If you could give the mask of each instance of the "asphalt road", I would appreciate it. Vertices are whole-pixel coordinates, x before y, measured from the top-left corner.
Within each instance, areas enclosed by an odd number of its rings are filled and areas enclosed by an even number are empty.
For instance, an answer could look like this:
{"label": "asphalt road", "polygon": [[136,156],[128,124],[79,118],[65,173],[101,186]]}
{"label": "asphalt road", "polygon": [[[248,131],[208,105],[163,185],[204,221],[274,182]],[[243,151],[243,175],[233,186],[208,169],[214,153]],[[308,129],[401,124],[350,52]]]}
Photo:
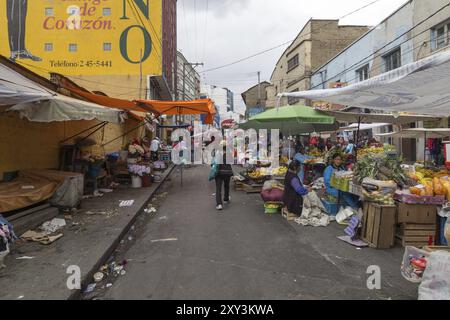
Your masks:
{"label": "asphalt road", "polygon": [[[409,283],[401,277],[400,270],[403,248],[381,251],[368,248],[360,250],[335,238],[343,233],[343,227],[334,223],[326,228],[303,227],[282,219],[280,215],[272,216],[264,214],[262,201],[259,196],[232,191],[232,201],[221,213],[215,210],[214,195],[214,184],[207,181],[208,167],[196,167],[183,171],[184,185],[180,185],[180,171],[174,171],[172,178],[164,187],[167,196],[161,200],[157,214],[143,221],[136,232],[132,244],[120,254],[129,261],[126,274],[118,278],[100,298],[107,299],[179,299],[183,300],[212,299],[225,300],[258,299],[417,299],[417,286]],[[368,290],[367,285],[367,268],[374,264],[381,268],[382,290]]]}

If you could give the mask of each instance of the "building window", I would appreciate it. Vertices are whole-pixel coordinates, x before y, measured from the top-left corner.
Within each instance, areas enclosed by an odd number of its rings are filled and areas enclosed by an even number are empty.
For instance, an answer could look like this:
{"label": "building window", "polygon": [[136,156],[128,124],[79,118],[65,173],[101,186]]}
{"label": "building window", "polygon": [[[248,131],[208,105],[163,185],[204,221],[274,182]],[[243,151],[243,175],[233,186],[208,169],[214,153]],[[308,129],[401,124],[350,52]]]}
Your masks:
{"label": "building window", "polygon": [[446,22],[439,25],[431,29],[431,46],[433,51],[441,49],[449,45],[450,45],[450,21],[446,21]]}
{"label": "building window", "polygon": [[103,16],[111,16],[111,8],[103,8]]}
{"label": "building window", "polygon": [[292,71],[294,69],[299,66],[299,56],[297,53],[294,57],[289,60],[288,61],[288,72]]}
{"label": "building window", "polygon": [[[299,98],[295,97],[288,97],[288,103],[289,105],[293,105],[297,104],[300,100]],[[291,91],[292,92],[298,92],[299,90],[299,88],[297,88]]]}
{"label": "building window", "polygon": [[45,16],[52,16],[54,15],[54,11],[53,8],[45,8]]}
{"label": "building window", "polygon": [[385,72],[390,71],[398,68],[401,67],[401,48],[399,48],[392,51],[383,57],[385,64]]}
{"label": "building window", "polygon": [[369,77],[369,64],[368,64],[357,70],[356,71],[357,80],[360,82],[368,79]]}
{"label": "building window", "polygon": [[106,51],[112,51],[112,44],[110,43],[104,43],[103,46],[103,50]]}
{"label": "building window", "polygon": [[69,52],[77,52],[77,44],[69,44]]}
{"label": "building window", "polygon": [[51,43],[45,43],[44,47],[44,51],[49,52],[53,51],[53,44]]}

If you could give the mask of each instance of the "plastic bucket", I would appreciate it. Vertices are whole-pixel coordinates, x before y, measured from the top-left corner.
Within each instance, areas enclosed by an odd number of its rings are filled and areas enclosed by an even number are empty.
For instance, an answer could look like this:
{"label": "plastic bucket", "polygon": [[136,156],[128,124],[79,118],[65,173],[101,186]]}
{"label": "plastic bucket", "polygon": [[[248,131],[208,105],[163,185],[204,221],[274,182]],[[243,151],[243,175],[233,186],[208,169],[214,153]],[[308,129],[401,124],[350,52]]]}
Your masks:
{"label": "plastic bucket", "polygon": [[138,176],[132,176],[132,188],[139,189],[137,188],[142,188],[142,178]]}
{"label": "plastic bucket", "polygon": [[150,187],[152,183],[152,179],[151,176],[143,176],[142,179],[142,186],[145,188]]}
{"label": "plastic bucket", "polygon": [[100,165],[95,165],[91,164],[90,166],[89,164],[89,169],[88,173],[91,178],[97,178],[100,174],[100,170],[101,172],[102,166]]}

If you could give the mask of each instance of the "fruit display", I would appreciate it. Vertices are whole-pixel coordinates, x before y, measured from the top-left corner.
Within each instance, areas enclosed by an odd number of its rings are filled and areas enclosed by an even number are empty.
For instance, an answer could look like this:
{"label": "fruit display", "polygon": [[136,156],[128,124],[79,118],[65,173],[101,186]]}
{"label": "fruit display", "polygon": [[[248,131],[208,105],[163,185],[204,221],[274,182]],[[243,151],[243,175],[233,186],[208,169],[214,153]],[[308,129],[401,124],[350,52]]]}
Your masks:
{"label": "fruit display", "polygon": [[364,200],[374,202],[384,205],[395,205],[394,199],[394,195],[397,189],[397,183],[394,181],[381,181],[368,178],[365,178],[362,183]]}
{"label": "fruit display", "polygon": [[416,166],[415,171],[408,176],[417,183],[409,189],[412,194],[418,196],[425,196],[429,197],[438,196],[446,196],[448,202],[450,199],[450,181],[449,174],[447,170],[443,170],[421,167],[423,166]]}
{"label": "fruit display", "polygon": [[309,150],[308,155],[314,158],[320,158],[324,156],[325,154],[325,153],[319,150],[320,149],[314,147]]}
{"label": "fruit display", "polygon": [[381,181],[395,181],[401,188],[408,188],[417,185],[417,181],[409,177],[404,171],[401,166],[403,161],[398,157],[390,157],[388,152],[373,154],[367,154],[366,156],[358,158],[358,162],[355,167],[355,179],[360,185],[365,178],[369,178]]}
{"label": "fruit display", "polygon": [[281,210],[282,204],[280,203],[270,202],[266,202],[264,205],[266,215],[267,214],[275,214],[280,213],[280,208]]}
{"label": "fruit display", "polygon": [[380,143],[379,145],[375,145],[370,147],[364,148],[358,150],[358,157],[364,157],[370,155],[383,154],[387,152],[391,152],[395,151],[395,147],[394,147],[390,145],[386,145],[382,146]]}

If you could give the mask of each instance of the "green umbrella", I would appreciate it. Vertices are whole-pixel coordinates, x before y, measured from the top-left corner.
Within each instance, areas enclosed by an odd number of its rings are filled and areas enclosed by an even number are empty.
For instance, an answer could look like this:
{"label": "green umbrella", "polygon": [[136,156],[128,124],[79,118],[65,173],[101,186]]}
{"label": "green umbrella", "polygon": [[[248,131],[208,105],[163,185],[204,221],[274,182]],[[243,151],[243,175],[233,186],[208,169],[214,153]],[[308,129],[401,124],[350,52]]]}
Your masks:
{"label": "green umbrella", "polygon": [[269,110],[253,117],[247,122],[240,125],[240,128],[245,129],[269,129],[279,129],[282,133],[290,135],[309,133],[317,132],[317,133],[337,130],[339,127],[334,118],[324,114],[310,107],[299,105],[294,105]]}

